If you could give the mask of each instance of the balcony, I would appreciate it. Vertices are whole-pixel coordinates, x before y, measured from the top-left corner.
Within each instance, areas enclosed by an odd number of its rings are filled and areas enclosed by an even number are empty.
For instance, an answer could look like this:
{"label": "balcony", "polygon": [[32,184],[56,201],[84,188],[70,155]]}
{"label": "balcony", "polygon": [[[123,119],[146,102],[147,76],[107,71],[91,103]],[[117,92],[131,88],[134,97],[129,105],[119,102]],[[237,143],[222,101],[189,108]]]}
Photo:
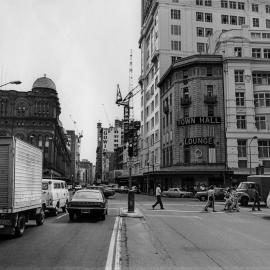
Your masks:
{"label": "balcony", "polygon": [[209,104],[213,104],[217,103],[217,96],[216,95],[214,96],[205,95],[204,98],[204,103]]}
{"label": "balcony", "polygon": [[189,96],[185,96],[181,98],[181,105],[183,106],[187,106],[191,105],[192,101],[191,103],[191,97]]}

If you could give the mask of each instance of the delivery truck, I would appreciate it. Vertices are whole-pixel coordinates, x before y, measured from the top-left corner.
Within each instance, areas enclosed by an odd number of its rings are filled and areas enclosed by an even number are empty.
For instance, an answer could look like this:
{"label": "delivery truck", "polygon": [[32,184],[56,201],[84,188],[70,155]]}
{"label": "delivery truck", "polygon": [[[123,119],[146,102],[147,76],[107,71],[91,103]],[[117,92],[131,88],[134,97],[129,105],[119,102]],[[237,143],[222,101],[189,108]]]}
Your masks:
{"label": "delivery truck", "polygon": [[25,229],[25,224],[30,220],[35,220],[37,225],[43,225],[45,216],[42,206],[42,171],[43,155],[40,149],[17,138],[13,137],[0,137],[0,233],[5,234],[11,234],[15,236],[23,236]]}
{"label": "delivery truck", "polygon": [[254,202],[254,189],[255,187],[258,191],[262,202],[266,203],[267,197],[270,190],[270,175],[251,175],[247,177],[247,181],[245,182],[241,182],[237,188],[237,192],[241,205],[247,206],[249,202]]}

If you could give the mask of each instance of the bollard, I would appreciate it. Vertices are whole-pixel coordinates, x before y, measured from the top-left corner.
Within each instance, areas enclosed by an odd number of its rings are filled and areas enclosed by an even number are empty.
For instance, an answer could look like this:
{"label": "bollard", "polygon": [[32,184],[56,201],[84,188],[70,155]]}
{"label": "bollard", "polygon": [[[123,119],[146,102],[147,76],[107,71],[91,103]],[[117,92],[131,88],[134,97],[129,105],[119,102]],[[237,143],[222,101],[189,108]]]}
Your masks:
{"label": "bollard", "polygon": [[135,192],[133,190],[129,190],[128,193],[128,211],[129,213],[133,213],[134,212],[135,204]]}

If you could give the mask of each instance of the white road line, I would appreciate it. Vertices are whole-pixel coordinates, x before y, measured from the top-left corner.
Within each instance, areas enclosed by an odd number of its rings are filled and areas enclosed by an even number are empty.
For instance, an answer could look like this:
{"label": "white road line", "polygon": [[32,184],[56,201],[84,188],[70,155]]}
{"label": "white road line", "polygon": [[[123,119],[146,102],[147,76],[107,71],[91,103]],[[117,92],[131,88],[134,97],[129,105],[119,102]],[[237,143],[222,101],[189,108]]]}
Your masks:
{"label": "white road line", "polygon": [[162,210],[156,209],[157,210],[144,209],[144,211],[149,211],[154,212],[152,211],[157,212],[172,212],[187,213],[200,213],[203,211],[199,210],[201,211],[195,210],[197,211],[193,210],[183,210],[167,209]]}
{"label": "white road line", "polygon": [[117,216],[115,221],[113,230],[110,242],[107,258],[105,269],[106,270],[112,270],[113,268],[113,261],[115,245],[118,228],[120,218]]}
{"label": "white road line", "polygon": [[147,215],[145,216],[156,217],[163,217],[167,218],[167,217],[171,218],[169,217],[174,218],[192,218],[199,219],[201,220],[202,218],[198,216],[182,216],[168,215]]}
{"label": "white road line", "polygon": [[114,270],[120,270],[121,268],[120,260],[121,250],[121,238],[122,222],[122,217],[120,217],[118,229],[116,244],[115,259],[115,261]]}
{"label": "white road line", "polygon": [[62,215],[57,217],[56,219],[59,219],[69,214],[67,213],[66,213]]}

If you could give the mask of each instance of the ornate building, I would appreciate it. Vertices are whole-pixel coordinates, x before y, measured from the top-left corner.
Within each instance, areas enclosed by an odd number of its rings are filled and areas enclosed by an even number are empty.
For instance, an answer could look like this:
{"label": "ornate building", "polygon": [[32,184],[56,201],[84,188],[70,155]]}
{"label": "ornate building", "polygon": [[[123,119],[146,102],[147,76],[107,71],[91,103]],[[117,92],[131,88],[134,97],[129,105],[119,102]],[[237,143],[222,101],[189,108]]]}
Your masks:
{"label": "ornate building", "polygon": [[67,140],[65,131],[59,118],[61,110],[55,83],[44,75],[44,77],[38,78],[34,83],[31,91],[25,92],[21,92],[13,90],[0,90],[0,136],[15,136],[21,139],[37,146],[43,150],[43,176],[62,177],[70,180],[70,166],[71,162],[70,151],[67,145]]}

